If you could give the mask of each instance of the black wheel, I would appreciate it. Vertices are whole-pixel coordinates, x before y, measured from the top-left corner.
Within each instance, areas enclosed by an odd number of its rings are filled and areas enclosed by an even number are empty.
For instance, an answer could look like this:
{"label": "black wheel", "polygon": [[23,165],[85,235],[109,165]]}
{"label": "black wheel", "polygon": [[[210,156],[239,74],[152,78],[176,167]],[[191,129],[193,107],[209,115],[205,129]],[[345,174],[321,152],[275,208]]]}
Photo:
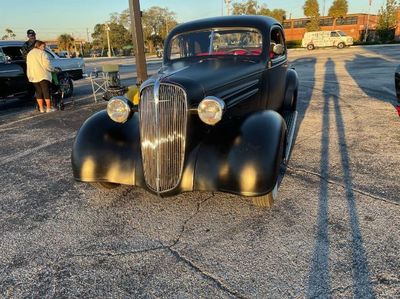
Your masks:
{"label": "black wheel", "polygon": [[307,46],[307,50],[314,50],[315,48],[313,44],[308,44]]}
{"label": "black wheel", "polygon": [[286,97],[285,98],[283,107],[284,111],[292,111],[290,112],[296,111],[297,101],[297,89],[290,94],[290,96]]}
{"label": "black wheel", "polygon": [[344,43],[339,43],[337,46],[337,48],[342,49],[346,46],[345,45]]}
{"label": "black wheel", "polygon": [[102,190],[109,190],[114,189],[120,186],[121,185],[116,183],[102,182],[92,182],[91,185],[97,189]]}
{"label": "black wheel", "polygon": [[264,208],[271,208],[273,205],[278,195],[278,182],[276,182],[274,187],[272,191],[265,195],[261,196],[254,197],[250,197],[251,200],[253,205],[257,207]]}
{"label": "black wheel", "polygon": [[272,192],[269,193],[263,196],[255,197],[251,198],[252,202],[253,205],[257,207],[264,208],[270,208],[272,207],[274,202],[274,198],[272,194]]}

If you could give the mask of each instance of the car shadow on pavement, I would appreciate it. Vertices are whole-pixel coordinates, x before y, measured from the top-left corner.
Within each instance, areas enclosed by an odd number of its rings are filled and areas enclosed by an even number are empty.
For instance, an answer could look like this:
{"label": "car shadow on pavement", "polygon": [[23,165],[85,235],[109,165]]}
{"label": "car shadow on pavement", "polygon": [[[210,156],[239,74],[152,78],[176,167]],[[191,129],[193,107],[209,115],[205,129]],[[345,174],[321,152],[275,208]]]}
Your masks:
{"label": "car shadow on pavement", "polygon": [[[331,272],[333,268],[329,263],[330,249],[338,244],[331,244],[329,233],[332,229],[329,222],[329,209],[330,199],[329,180],[330,167],[329,163],[331,159],[330,146],[332,143],[331,137],[335,135],[330,133],[331,121],[336,123],[337,136],[340,154],[340,162],[342,170],[345,190],[345,196],[349,221],[349,232],[351,239],[351,262],[352,281],[350,285],[352,288],[354,298],[374,298],[375,294],[372,288],[366,253],[364,247],[353,188],[352,173],[350,166],[350,160],[346,137],[345,125],[340,104],[340,86],[335,71],[335,64],[331,58],[328,58],[325,67],[326,71],[324,80],[325,80],[323,89],[324,101],[322,119],[320,170],[321,177],[320,182],[319,202],[317,226],[315,234],[315,240],[314,251],[312,257],[308,285],[308,292],[307,297],[312,298],[319,297],[323,298],[332,296],[331,277]],[[335,89],[331,89],[331,84],[335,84]],[[331,203],[332,206],[340,203]]]}
{"label": "car shadow on pavement", "polygon": [[[315,57],[308,57],[306,58],[299,58],[292,62],[299,76],[299,88],[297,102],[298,117],[295,135],[295,139],[299,129],[307,111],[312,97],[312,92],[314,88],[315,84],[315,68],[317,60]],[[306,83],[303,82],[304,79]],[[294,138],[293,145],[295,141]]]}
{"label": "car shadow on pavement", "polygon": [[[345,68],[363,92],[369,96],[391,104],[395,106],[397,100],[395,95],[394,76],[397,65],[385,59],[377,57],[368,57],[360,54],[356,54],[354,59],[346,61]],[[383,80],[378,78],[380,77],[385,79]]]}

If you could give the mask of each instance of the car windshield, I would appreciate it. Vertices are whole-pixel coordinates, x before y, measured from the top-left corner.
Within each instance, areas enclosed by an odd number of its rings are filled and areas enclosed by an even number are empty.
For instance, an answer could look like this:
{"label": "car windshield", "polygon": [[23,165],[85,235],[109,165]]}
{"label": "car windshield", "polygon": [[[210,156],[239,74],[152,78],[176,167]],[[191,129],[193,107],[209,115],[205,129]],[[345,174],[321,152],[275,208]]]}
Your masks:
{"label": "car windshield", "polygon": [[346,36],[346,34],[342,31],[338,31],[339,35],[342,36]]}
{"label": "car windshield", "polygon": [[180,59],[189,57],[200,56],[233,55],[246,55],[257,56],[262,53],[262,36],[260,32],[253,28],[212,28],[202,30],[184,33],[174,36],[171,40],[168,51],[170,60]]}

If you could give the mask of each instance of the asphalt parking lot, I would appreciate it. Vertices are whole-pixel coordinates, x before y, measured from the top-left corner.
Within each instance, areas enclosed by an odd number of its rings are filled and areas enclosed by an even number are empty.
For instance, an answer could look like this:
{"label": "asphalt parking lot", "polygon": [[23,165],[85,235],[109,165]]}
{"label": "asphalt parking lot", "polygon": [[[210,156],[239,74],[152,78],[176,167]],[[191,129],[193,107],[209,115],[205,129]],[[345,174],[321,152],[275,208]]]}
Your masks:
{"label": "asphalt parking lot", "polygon": [[[395,111],[394,71],[400,60],[400,45],[373,47],[290,52],[290,60],[299,73],[300,81],[298,130],[290,162],[280,186],[278,199],[272,209],[259,209],[241,197],[219,193],[189,193],[166,199],[161,199],[142,190],[123,187],[109,192],[99,191],[88,185],[74,182],[70,164],[71,145],[77,130],[87,117],[106,106],[102,100],[94,104],[88,80],[76,82],[74,105],[67,101],[66,110],[47,114],[38,114],[31,103],[9,102],[0,104],[0,183],[0,297],[11,298],[325,298],[400,298],[400,154],[400,118]],[[128,60],[121,59],[124,83],[133,83],[134,69]],[[88,69],[99,65],[102,61],[88,61]],[[152,73],[160,66],[155,60],[149,67]]]}

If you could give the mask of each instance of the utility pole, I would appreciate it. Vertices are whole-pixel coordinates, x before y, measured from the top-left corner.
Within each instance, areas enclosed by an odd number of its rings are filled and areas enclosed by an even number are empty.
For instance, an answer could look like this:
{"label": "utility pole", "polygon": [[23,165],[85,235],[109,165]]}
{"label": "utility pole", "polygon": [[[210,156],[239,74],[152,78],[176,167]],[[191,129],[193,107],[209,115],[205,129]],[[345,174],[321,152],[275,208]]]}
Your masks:
{"label": "utility pole", "polygon": [[143,28],[142,27],[140,5],[139,0],[129,0],[129,5],[131,21],[131,28],[133,41],[136,46],[135,58],[136,62],[137,76],[137,80],[136,84],[139,85],[145,80],[147,79],[147,69],[144,48]]}
{"label": "utility pole", "polygon": [[87,39],[88,44],[90,42],[89,35],[89,29],[87,28],[86,27]]}
{"label": "utility pole", "polygon": [[323,4],[322,17],[326,16],[325,15],[325,10],[326,0],[323,0]]}
{"label": "utility pole", "polygon": [[369,0],[369,8],[368,12],[367,19],[366,29],[364,37],[364,42],[366,42],[368,37],[369,25],[370,14],[371,8],[372,0]]}
{"label": "utility pole", "polygon": [[106,24],[107,41],[108,47],[108,57],[111,57],[111,49],[110,42],[110,38],[109,34],[110,30],[109,24]]}
{"label": "utility pole", "polygon": [[231,0],[225,0],[225,1],[227,12],[228,17],[230,14],[230,6]]}

